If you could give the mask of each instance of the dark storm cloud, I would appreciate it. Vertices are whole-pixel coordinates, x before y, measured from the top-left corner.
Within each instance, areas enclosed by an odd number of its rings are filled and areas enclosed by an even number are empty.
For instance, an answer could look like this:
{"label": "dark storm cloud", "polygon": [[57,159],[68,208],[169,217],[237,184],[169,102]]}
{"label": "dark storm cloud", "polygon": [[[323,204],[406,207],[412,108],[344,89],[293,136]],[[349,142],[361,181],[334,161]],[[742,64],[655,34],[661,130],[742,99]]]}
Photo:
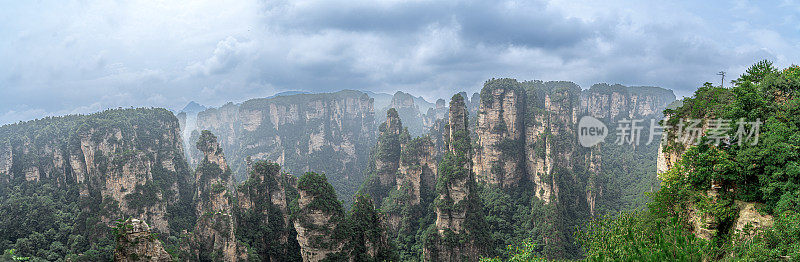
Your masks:
{"label": "dark storm cloud", "polygon": [[546,2],[537,1],[521,2],[510,1],[504,2],[482,1],[421,1],[401,2],[393,4],[366,4],[362,3],[348,4],[336,1],[327,1],[315,5],[298,7],[285,3],[269,4],[266,11],[270,16],[267,20],[289,30],[302,30],[308,32],[318,32],[322,30],[335,30],[365,32],[387,35],[414,33],[432,24],[447,25],[451,24],[460,27],[463,37],[475,42],[491,44],[509,44],[532,47],[557,48],[573,45],[578,42],[595,36],[599,28],[606,25],[590,25],[574,18],[565,18],[562,14],[549,10]]}

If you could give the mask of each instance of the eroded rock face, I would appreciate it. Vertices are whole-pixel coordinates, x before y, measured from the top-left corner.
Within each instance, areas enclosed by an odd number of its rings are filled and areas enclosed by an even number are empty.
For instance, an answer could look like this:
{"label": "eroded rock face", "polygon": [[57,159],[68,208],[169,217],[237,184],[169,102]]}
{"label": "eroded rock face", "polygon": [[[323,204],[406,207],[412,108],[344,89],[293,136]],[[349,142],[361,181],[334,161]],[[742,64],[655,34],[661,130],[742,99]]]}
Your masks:
{"label": "eroded rock face", "polygon": [[414,97],[407,93],[402,92],[398,91],[393,96],[391,102],[389,106],[391,108],[399,109],[406,108],[418,108],[418,107],[414,102]]}
{"label": "eroded rock face", "polygon": [[759,212],[758,211],[755,206],[756,203],[751,202],[735,201],[735,203],[739,210],[738,217],[734,223],[733,227],[735,232],[743,234],[744,237],[752,237],[753,233],[751,230],[756,231],[762,228],[771,227],[774,225],[774,218],[769,215],[764,215]]}
{"label": "eroded rock face", "polygon": [[201,134],[196,148],[202,152],[204,156],[196,171],[195,177],[197,182],[196,205],[196,211],[198,219],[194,232],[194,241],[198,249],[195,253],[200,260],[206,259],[230,261],[246,260],[247,254],[246,248],[240,245],[236,238],[236,221],[233,215],[229,190],[232,190],[232,176],[224,157],[223,152],[217,141],[216,137],[205,129]]}
{"label": "eroded rock face", "polygon": [[[238,201],[237,221],[240,228],[247,235],[258,237],[251,240],[250,247],[263,247],[259,250],[253,250],[261,257],[270,261],[292,261],[300,259],[299,255],[293,247],[296,243],[296,239],[289,239],[293,226],[290,222],[287,194],[293,188],[290,181],[295,178],[289,174],[281,173],[279,165],[265,161],[257,161],[252,164],[251,176],[237,189]],[[266,227],[276,229],[268,232],[251,232],[255,230],[261,230]]]}
{"label": "eroded rock face", "polygon": [[420,205],[422,191],[433,192],[435,188],[438,164],[436,159],[437,153],[435,150],[435,146],[429,137],[419,137],[403,145],[400,162],[399,173],[396,184],[398,190],[405,190],[409,198],[409,205]]}
{"label": "eroded rock face", "polygon": [[475,151],[474,171],[478,180],[487,183],[504,187],[510,187],[518,184],[525,174],[522,151],[524,147],[523,143],[524,127],[523,117],[525,112],[525,94],[519,83],[512,79],[494,79],[486,82],[482,91],[476,131],[479,148]]}
{"label": "eroded rock face", "polygon": [[649,87],[645,86],[635,87],[627,87],[617,84],[613,85],[603,84],[595,84],[589,89],[582,92],[581,97],[581,113],[587,114],[600,119],[619,119],[623,118],[632,119],[661,114],[661,111],[669,104],[675,100],[675,96],[672,91],[656,87]]}
{"label": "eroded rock face", "polygon": [[114,256],[114,261],[121,262],[147,261],[158,262],[164,262],[173,261],[173,257],[165,250],[161,242],[156,238],[154,233],[144,221],[137,219],[129,219],[121,224],[119,235],[117,237],[117,247]]}
{"label": "eroded rock face", "polygon": [[[587,156],[587,150],[581,150],[574,137],[578,137],[575,128],[578,118],[578,101],[580,94],[580,88],[575,84],[568,82],[533,82],[527,92],[528,97],[527,116],[525,126],[525,164],[528,178],[534,185],[534,195],[547,204],[559,199],[559,185],[555,182],[558,178],[554,172],[557,167],[570,172],[576,165],[595,165],[594,171],[599,172],[599,159]],[[587,191],[587,198],[594,199],[595,195]]]}
{"label": "eroded rock face", "polygon": [[430,195],[435,186],[438,153],[432,140],[427,136],[411,139],[408,131],[404,128],[396,110],[392,109],[387,110],[387,120],[379,127],[380,135],[375,151],[375,170],[365,185],[364,192],[371,196],[375,203],[383,204],[383,200],[389,196],[389,192],[399,191],[398,196],[392,197],[390,201],[392,208],[382,210],[387,214],[388,227],[391,232],[396,232],[400,223],[404,218],[415,219],[418,214],[404,214],[402,208],[420,205],[424,194]]}
{"label": "eroded rock face", "polygon": [[[89,115],[78,115],[49,118],[1,127],[0,131],[7,140],[0,144],[0,183],[18,179],[62,186],[77,185],[79,197],[92,200],[85,203],[103,203],[81,207],[88,212],[102,214],[100,223],[109,223],[118,217],[137,217],[150,222],[152,227],[160,233],[170,233],[169,215],[166,211],[169,206],[175,205],[185,197],[189,201],[193,192],[190,185],[192,180],[184,156],[178,119],[169,111],[162,109],[116,109]],[[145,194],[156,201],[143,201]],[[39,159],[36,161],[17,161],[26,159]],[[103,205],[107,210],[98,210]]]}
{"label": "eroded rock face", "polygon": [[477,261],[481,255],[482,249],[474,238],[466,237],[463,242],[452,239],[462,236],[469,236],[473,229],[468,226],[465,221],[471,219],[473,226],[483,220],[481,209],[475,201],[475,177],[472,171],[471,145],[467,128],[468,122],[468,115],[463,96],[456,94],[450,102],[449,124],[446,132],[448,153],[444,157],[442,164],[447,166],[447,173],[440,173],[437,184],[437,200],[440,204],[435,204],[436,219],[434,226],[436,232],[423,249],[423,254],[425,261]]}
{"label": "eroded rock face", "polygon": [[435,107],[429,108],[425,115],[422,116],[422,122],[424,130],[429,130],[435,125],[438,120],[446,120],[448,116],[448,108],[444,99],[438,99],[435,104]]}
{"label": "eroded rock face", "polygon": [[330,255],[341,252],[344,246],[344,239],[337,238],[337,230],[341,230],[340,225],[345,217],[344,211],[338,201],[331,185],[327,183],[327,180],[324,175],[313,173],[306,173],[298,183],[298,190],[299,194],[298,205],[299,210],[294,221],[294,227],[297,232],[297,240],[300,245],[302,260],[308,262],[313,262],[320,261],[326,258]]}
{"label": "eroded rock face", "polygon": [[[246,158],[251,157],[253,161],[266,160],[280,164],[287,172],[297,174],[312,170],[327,174],[336,185],[358,185],[362,179],[363,169],[369,161],[369,151],[375,144],[377,135],[374,117],[373,99],[358,91],[341,91],[336,93],[318,94],[304,94],[249,100],[240,104],[228,104],[220,108],[206,110],[198,114],[197,126],[198,130],[210,130],[219,137],[220,144],[225,151],[234,176],[242,182],[247,176]],[[336,188],[342,192],[353,192],[356,188]]]}
{"label": "eroded rock face", "polygon": [[394,187],[397,179],[396,175],[399,167],[400,153],[402,147],[401,134],[403,131],[403,125],[396,110],[392,108],[387,111],[387,120],[379,127],[380,137],[377,146],[377,155],[375,159],[376,170],[381,186],[386,187]]}

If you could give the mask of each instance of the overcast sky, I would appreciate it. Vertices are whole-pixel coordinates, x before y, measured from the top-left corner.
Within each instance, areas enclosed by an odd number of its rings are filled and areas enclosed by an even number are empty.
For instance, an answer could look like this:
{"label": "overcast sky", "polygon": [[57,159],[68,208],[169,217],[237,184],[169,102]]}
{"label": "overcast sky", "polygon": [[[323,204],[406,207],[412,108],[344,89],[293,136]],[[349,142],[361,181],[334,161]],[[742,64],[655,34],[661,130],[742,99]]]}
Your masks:
{"label": "overcast sky", "polygon": [[800,1],[656,1],[484,1],[282,1],[30,1],[0,0],[0,124],[52,115],[93,112],[114,107],[149,106],[179,109],[192,100],[211,107],[290,90],[318,92],[354,89],[392,93],[400,89],[432,100],[448,97],[459,91],[477,92],[486,78],[511,77],[521,80],[570,80],[586,88],[597,82],[659,86],[675,90],[678,97],[688,95],[705,81],[719,83],[718,71],[727,71],[730,80],[759,59],[770,59],[779,67],[800,63]]}

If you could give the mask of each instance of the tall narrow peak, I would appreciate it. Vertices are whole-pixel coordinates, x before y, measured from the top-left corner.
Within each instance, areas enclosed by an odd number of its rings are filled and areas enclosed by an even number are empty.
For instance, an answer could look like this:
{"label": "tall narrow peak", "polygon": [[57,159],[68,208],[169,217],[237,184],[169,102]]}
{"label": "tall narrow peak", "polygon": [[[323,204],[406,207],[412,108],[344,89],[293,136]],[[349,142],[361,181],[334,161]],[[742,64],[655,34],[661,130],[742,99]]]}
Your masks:
{"label": "tall narrow peak", "polygon": [[301,259],[299,250],[299,246],[295,237],[296,233],[290,219],[288,204],[291,200],[291,195],[296,195],[296,190],[290,182],[294,177],[281,171],[281,167],[277,164],[262,160],[251,164],[250,177],[237,188],[237,205],[234,212],[237,222],[237,235],[241,241],[249,245],[251,251],[257,254],[262,260],[273,261],[297,261]]}
{"label": "tall narrow peak", "polygon": [[[450,153],[454,153],[457,151],[459,144],[455,142],[465,142],[469,143],[468,128],[468,113],[465,104],[464,99],[460,94],[452,96],[449,109],[449,122],[446,128],[446,138],[447,148]],[[472,149],[462,153],[469,153],[468,157],[471,157]],[[465,132],[467,136],[463,136]]]}
{"label": "tall narrow peak", "polygon": [[519,184],[525,173],[524,152],[524,129],[525,101],[526,95],[520,84],[515,79],[491,79],[485,83],[480,95],[480,103],[476,131],[478,146],[475,153],[475,162],[474,171],[479,181],[504,187],[510,187]]}
{"label": "tall narrow peak", "polygon": [[404,128],[398,113],[394,108],[387,109],[387,116],[386,121],[379,126],[379,138],[371,154],[371,162],[369,167],[367,180],[360,192],[372,197],[374,202],[380,205],[385,197],[398,185],[398,181],[402,179],[402,175],[398,176],[400,165],[401,152],[404,144],[410,140],[410,136],[406,128]]}
{"label": "tall narrow peak", "polygon": [[[193,212],[170,212],[169,210],[191,205],[194,189],[191,183],[193,179],[185,160],[180,135],[179,121],[171,112],[158,108],[115,109],[87,115],[73,115],[47,118],[8,125],[0,127],[0,184],[9,183],[19,184],[27,181],[30,185],[58,187],[60,193],[62,188],[76,188],[66,196],[80,208],[79,220],[88,222],[77,231],[84,234],[86,229],[101,226],[121,217],[133,217],[147,221],[153,230],[164,235],[192,229],[193,223],[173,223],[177,221],[193,221]],[[87,234],[89,241],[96,241],[105,234]]]}
{"label": "tall narrow peak", "polygon": [[197,168],[195,174],[195,178],[197,182],[197,190],[196,194],[197,200],[196,211],[199,215],[208,212],[225,212],[230,213],[231,206],[228,198],[225,193],[232,187],[232,180],[231,171],[226,162],[221,148],[217,141],[217,137],[209,131],[203,130],[196,145],[197,149],[203,153],[204,157]]}
{"label": "tall narrow peak", "polygon": [[341,256],[341,252],[344,247],[346,235],[345,233],[347,224],[344,210],[337,198],[333,187],[329,184],[325,175],[311,172],[307,172],[298,180],[298,187],[299,197],[296,208],[294,226],[297,232],[297,240],[300,245],[302,260],[308,262],[314,262]]}
{"label": "tall narrow peak", "polygon": [[352,261],[398,261],[396,252],[390,243],[387,234],[383,217],[376,209],[370,197],[363,195],[357,195],[352,209],[349,215],[348,220],[350,228],[350,238],[345,248],[350,253],[346,256]]}
{"label": "tall narrow peak", "polygon": [[236,222],[233,216],[231,201],[232,178],[231,171],[226,162],[222,150],[217,141],[217,137],[209,131],[203,130],[195,147],[205,155],[194,174],[197,182],[196,203],[196,211],[198,219],[193,236],[193,243],[196,247],[195,258],[202,260],[209,259],[213,260],[236,261],[247,258],[246,248],[238,243],[236,236]]}
{"label": "tall narrow peak", "polygon": [[390,187],[394,186],[396,179],[396,172],[398,168],[401,148],[400,136],[403,128],[402,122],[399,117],[398,113],[394,108],[390,108],[387,112],[387,120],[379,127],[380,137],[377,145],[376,164],[376,170],[382,186],[386,187]]}
{"label": "tall narrow peak", "polygon": [[408,131],[403,126],[397,112],[393,109],[389,109],[387,113],[387,121],[380,126],[380,137],[373,153],[374,166],[369,178],[361,190],[362,194],[370,196],[387,218],[388,232],[397,233],[401,224],[410,225],[409,221],[416,221],[423,214],[420,205],[428,205],[433,199],[432,195],[435,185],[437,153],[435,145],[429,136],[418,137],[411,139]]}
{"label": "tall narrow peak", "polygon": [[447,128],[448,150],[439,166],[436,190],[437,198],[434,202],[436,221],[426,232],[423,253],[425,261],[477,261],[484,251],[488,237],[486,230],[488,226],[483,216],[480,200],[476,193],[476,184],[471,163],[472,148],[467,127],[468,119],[468,114],[462,95],[456,94],[450,102],[450,123]]}

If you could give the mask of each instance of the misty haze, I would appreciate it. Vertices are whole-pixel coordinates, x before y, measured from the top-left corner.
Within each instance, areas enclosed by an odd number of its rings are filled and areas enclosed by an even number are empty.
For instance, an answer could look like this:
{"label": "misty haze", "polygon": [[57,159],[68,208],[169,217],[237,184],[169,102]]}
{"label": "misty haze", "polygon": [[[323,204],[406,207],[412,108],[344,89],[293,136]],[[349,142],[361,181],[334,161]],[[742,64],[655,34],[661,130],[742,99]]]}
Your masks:
{"label": "misty haze", "polygon": [[800,65],[800,1],[575,1],[553,0],[509,1],[70,1],[5,1],[0,9],[0,196],[0,261],[432,261],[792,261],[800,259]]}

